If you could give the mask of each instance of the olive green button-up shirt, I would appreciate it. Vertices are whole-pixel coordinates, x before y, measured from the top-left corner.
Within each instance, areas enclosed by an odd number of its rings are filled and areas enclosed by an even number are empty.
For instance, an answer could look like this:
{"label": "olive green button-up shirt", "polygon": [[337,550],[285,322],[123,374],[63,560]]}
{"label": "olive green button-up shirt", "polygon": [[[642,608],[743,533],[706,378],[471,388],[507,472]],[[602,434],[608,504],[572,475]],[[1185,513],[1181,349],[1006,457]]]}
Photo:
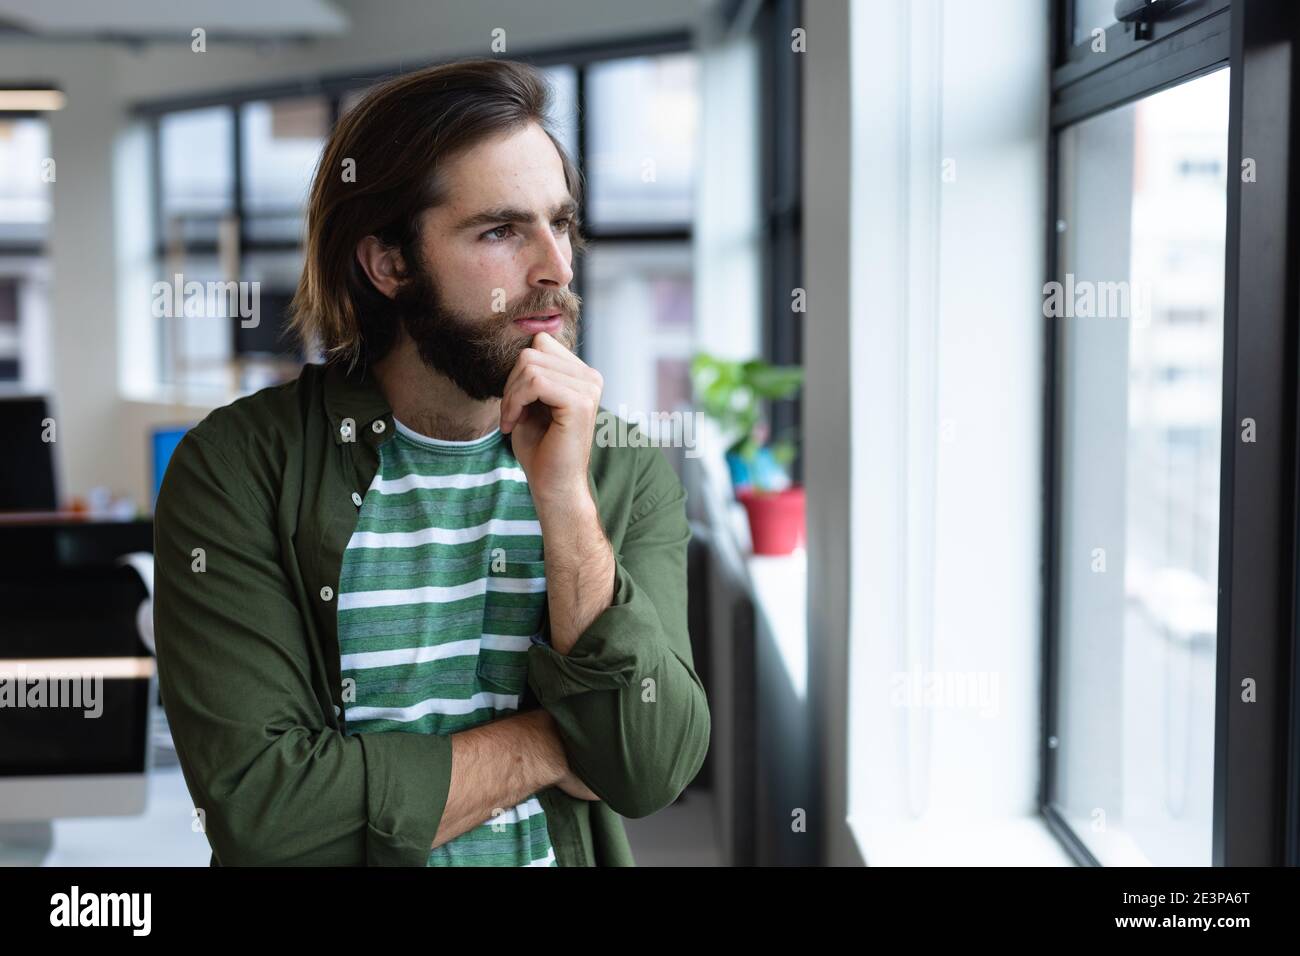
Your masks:
{"label": "olive green button-up shirt", "polygon": [[[394,419],[372,375],[347,374],[337,365],[307,365],[297,381],[266,389],[215,411],[186,434],[171,458],[156,505],[154,623],[160,690],[186,783],[212,849],[211,865],[425,865],[448,795],[452,770],[451,737],[418,733],[346,734],[335,600],[343,554]],[[542,642],[528,650],[528,688],[520,707],[543,706],[555,717],[572,770],[602,799],[582,802],[553,787],[539,793],[559,865],[633,865],[620,817],[644,817],[670,804],[696,775],[705,757],[711,727],[706,695],[693,667],[687,624],[687,494],[661,451],[647,443],[597,441],[601,433],[645,437],[601,408],[594,436],[588,481],[616,561],[614,599],[564,656]]]}

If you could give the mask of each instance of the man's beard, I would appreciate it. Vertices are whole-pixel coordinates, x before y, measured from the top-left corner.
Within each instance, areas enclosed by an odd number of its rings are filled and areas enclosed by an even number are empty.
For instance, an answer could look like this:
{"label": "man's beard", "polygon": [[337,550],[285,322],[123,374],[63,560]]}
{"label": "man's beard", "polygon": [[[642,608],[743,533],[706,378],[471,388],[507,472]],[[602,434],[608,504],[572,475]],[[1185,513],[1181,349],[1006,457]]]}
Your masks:
{"label": "man's beard", "polygon": [[397,314],[425,364],[448,377],[472,399],[481,401],[503,396],[507,380],[523,350],[531,345],[532,337],[512,324],[517,317],[539,312],[561,312],[562,326],[553,336],[571,352],[576,349],[581,298],[567,289],[535,290],[512,308],[478,318],[445,307],[427,270],[420,264],[414,268],[394,299]]}

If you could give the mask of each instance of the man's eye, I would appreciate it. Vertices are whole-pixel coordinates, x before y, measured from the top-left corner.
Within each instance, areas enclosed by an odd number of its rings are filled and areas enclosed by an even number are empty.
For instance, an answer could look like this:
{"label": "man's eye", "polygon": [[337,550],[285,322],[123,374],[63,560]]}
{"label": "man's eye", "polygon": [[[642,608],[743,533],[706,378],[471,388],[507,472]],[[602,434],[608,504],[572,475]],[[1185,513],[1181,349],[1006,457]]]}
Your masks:
{"label": "man's eye", "polygon": [[567,217],[555,220],[555,225],[565,228],[569,226],[571,220]]}
{"label": "man's eye", "polygon": [[501,241],[505,239],[506,235],[497,236],[496,234],[512,228],[510,225],[502,225],[504,226],[497,227],[483,234],[481,238],[486,238],[492,241]]}

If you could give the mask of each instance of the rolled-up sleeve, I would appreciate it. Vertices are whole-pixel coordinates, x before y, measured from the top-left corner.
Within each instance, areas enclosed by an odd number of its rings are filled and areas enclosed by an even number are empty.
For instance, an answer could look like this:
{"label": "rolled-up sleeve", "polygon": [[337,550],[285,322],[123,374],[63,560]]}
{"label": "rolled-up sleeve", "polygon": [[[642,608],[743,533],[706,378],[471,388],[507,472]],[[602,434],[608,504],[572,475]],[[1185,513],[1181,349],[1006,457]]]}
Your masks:
{"label": "rolled-up sleeve", "polygon": [[573,771],[618,814],[633,818],[649,815],[673,802],[700,770],[709,745],[710,717],[704,688],[693,668],[687,617],[687,553],[690,531],[685,509],[686,492],[661,451],[644,448],[631,521],[615,554],[614,601],[579,637],[567,655],[560,654],[547,643],[535,643],[529,650],[529,684],[541,705],[555,717]]}
{"label": "rolled-up sleeve", "polygon": [[328,726],[313,683],[306,625],[281,561],[273,504],[257,493],[214,443],[191,430],[172,455],[156,506],[154,617],[160,691],[184,777],[217,862],[224,865],[425,865],[445,806],[451,778],[451,737],[422,734],[346,735]]}

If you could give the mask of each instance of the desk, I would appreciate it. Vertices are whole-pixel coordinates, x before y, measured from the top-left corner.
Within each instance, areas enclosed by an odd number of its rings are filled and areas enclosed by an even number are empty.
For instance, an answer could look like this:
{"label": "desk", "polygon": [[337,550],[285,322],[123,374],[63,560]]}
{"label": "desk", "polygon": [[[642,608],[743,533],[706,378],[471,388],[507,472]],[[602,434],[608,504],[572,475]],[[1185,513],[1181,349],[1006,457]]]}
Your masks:
{"label": "desk", "polygon": [[110,866],[208,866],[211,851],[205,835],[192,829],[193,805],[178,764],[154,768],[149,777],[147,809],[143,814],[131,817],[96,817],[60,819],[53,822],[53,848],[41,865],[54,867],[67,866],[89,867]]}
{"label": "desk", "polygon": [[153,551],[153,527],[151,518],[115,519],[68,512],[0,512],[0,571],[14,570],[30,574],[39,570],[90,565],[112,565],[120,555]]}
{"label": "desk", "polygon": [[85,512],[63,510],[65,511],[0,511],[0,526],[42,524],[56,525],[75,524],[81,525],[92,524],[129,524],[142,520],[136,517],[128,518],[117,518]]}

